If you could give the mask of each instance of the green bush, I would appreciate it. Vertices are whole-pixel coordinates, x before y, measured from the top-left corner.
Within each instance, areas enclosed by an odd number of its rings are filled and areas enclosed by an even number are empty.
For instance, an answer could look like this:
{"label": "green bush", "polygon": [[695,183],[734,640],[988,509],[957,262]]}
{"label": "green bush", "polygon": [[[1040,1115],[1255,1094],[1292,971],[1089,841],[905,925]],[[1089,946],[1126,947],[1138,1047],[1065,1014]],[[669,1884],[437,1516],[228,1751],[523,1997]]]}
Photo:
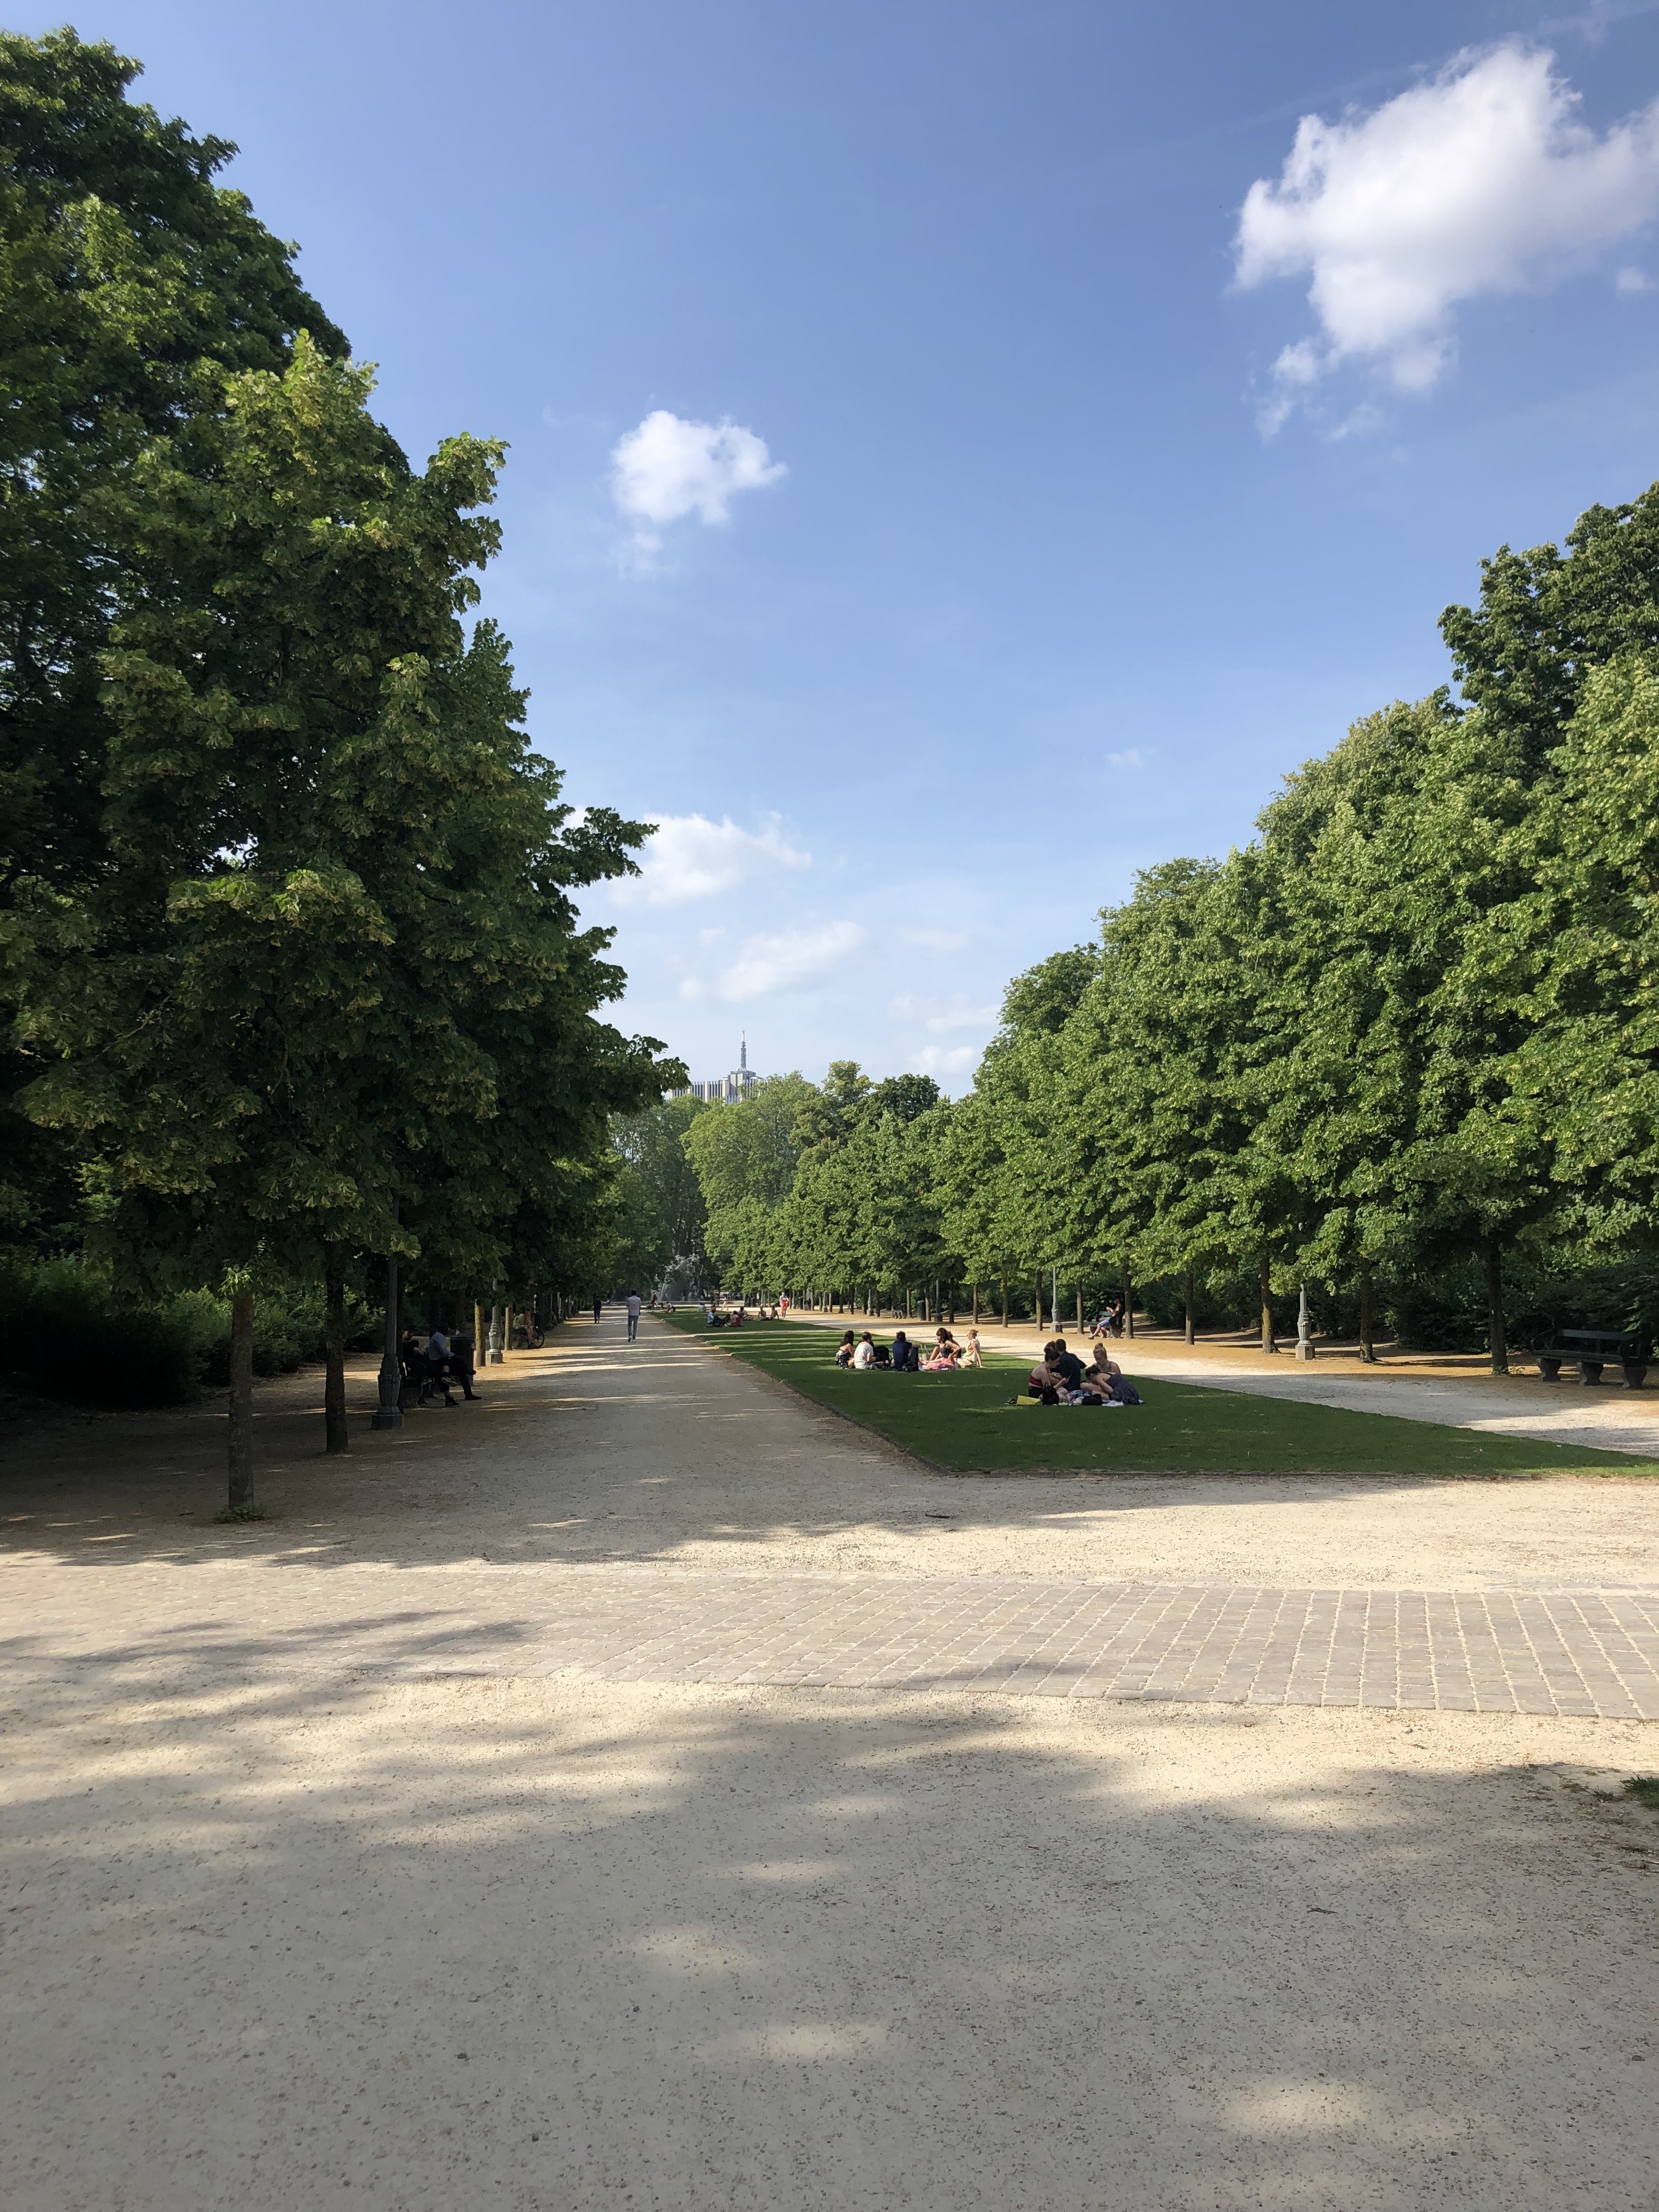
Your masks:
{"label": "green bush", "polygon": [[215,1300],[196,1294],[150,1302],[121,1299],[101,1276],[78,1260],[0,1263],[0,1338],[9,1370],[47,1395],[108,1407],[144,1407],[183,1402],[199,1395],[208,1348],[222,1312]]}
{"label": "green bush", "polygon": [[[325,1294],[319,1286],[257,1295],[254,1307],[253,1366],[256,1375],[270,1376],[293,1372],[307,1362],[320,1361],[324,1356]],[[365,1299],[349,1288],[345,1296],[347,1347],[362,1348],[379,1341],[377,1319]],[[214,1301],[222,1319],[207,1351],[206,1376],[210,1382],[227,1386],[229,1379],[229,1315],[228,1304]]]}
{"label": "green bush", "polygon": [[[225,1386],[229,1380],[230,1324],[228,1304],[206,1291],[148,1299],[124,1294],[80,1259],[35,1261],[15,1256],[0,1261],[0,1359],[14,1377],[46,1395],[111,1408],[137,1408],[187,1402],[199,1396],[204,1385]],[[323,1356],[324,1293],[318,1286],[256,1298],[253,1351],[254,1372],[263,1376],[287,1373]],[[347,1346],[359,1347],[379,1340],[376,1317],[362,1295],[347,1291]]]}

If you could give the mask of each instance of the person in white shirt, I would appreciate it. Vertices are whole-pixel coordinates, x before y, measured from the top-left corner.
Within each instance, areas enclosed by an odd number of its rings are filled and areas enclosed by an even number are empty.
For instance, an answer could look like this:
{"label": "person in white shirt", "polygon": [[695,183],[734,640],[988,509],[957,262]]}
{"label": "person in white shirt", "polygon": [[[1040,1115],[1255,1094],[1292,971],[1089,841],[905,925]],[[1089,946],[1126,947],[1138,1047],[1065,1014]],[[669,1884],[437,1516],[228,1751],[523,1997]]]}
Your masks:
{"label": "person in white shirt", "polygon": [[627,1338],[629,1342],[635,1340],[641,1307],[641,1300],[639,1293],[635,1291],[629,1294],[626,1302],[627,1322]]}
{"label": "person in white shirt", "polygon": [[854,1349],[851,1364],[854,1369],[861,1370],[873,1368],[875,1362],[875,1351],[871,1334],[866,1331]]}
{"label": "person in white shirt", "polygon": [[423,1349],[425,1376],[419,1395],[419,1403],[425,1405],[433,1389],[442,1389],[444,1405],[451,1407],[455,1402],[451,1394],[449,1372],[450,1348],[447,1336],[441,1326],[433,1330]]}

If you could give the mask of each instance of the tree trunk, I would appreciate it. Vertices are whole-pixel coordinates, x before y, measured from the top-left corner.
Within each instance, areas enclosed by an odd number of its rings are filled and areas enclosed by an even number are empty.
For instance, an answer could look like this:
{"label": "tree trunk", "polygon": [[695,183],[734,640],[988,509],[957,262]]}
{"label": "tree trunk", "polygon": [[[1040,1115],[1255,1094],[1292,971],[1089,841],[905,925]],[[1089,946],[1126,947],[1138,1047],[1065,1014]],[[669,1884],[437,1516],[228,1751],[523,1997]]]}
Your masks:
{"label": "tree trunk", "polygon": [[1076,1303],[1077,1327],[1079,1336],[1083,1334],[1085,1325],[1084,1310],[1084,1292],[1080,1282],[1076,1290]]}
{"label": "tree trunk", "polygon": [[1006,1331],[1009,1326],[1009,1315],[1006,1277],[1003,1276],[1000,1279],[1001,1310],[1001,1327]]}
{"label": "tree trunk", "polygon": [[253,1293],[251,1287],[236,1290],[231,1300],[231,1341],[228,1437],[228,1510],[234,1513],[252,1505],[252,1423]]}
{"label": "tree trunk", "polygon": [[1194,1270],[1189,1267],[1184,1272],[1184,1330],[1185,1342],[1189,1346],[1195,1345],[1196,1337],[1194,1301]]}
{"label": "tree trunk", "polygon": [[1489,1236],[1485,1243],[1485,1263],[1488,1310],[1491,1371],[1494,1376],[1508,1374],[1509,1367],[1501,1268],[1501,1247],[1497,1236]]}
{"label": "tree trunk", "polygon": [[341,1455],[349,1452],[345,1387],[345,1345],[344,1287],[349,1249],[337,1241],[327,1246],[325,1331],[325,1411],[326,1453]]}
{"label": "tree trunk", "polygon": [[1267,1255],[1264,1251],[1260,1259],[1260,1279],[1261,1349],[1264,1353],[1276,1353],[1278,1349],[1274,1336],[1270,1282],[1270,1265]]}
{"label": "tree trunk", "polygon": [[1036,1323],[1039,1334],[1042,1332],[1043,1322],[1042,1319],[1043,1307],[1040,1271],[1036,1279],[1036,1304],[1035,1308]]}
{"label": "tree trunk", "polygon": [[980,1309],[980,1293],[977,1281],[971,1285],[972,1305],[972,1320],[974,1326],[977,1327],[981,1318]]}
{"label": "tree trunk", "polygon": [[1121,1287],[1123,1304],[1125,1339],[1133,1340],[1134,1335],[1133,1285],[1127,1267],[1123,1265],[1120,1269]]}
{"label": "tree trunk", "polygon": [[1368,1258],[1361,1257],[1358,1262],[1359,1334],[1359,1358],[1363,1364],[1375,1364],[1376,1357],[1373,1338],[1374,1330],[1372,1304],[1372,1265]]}

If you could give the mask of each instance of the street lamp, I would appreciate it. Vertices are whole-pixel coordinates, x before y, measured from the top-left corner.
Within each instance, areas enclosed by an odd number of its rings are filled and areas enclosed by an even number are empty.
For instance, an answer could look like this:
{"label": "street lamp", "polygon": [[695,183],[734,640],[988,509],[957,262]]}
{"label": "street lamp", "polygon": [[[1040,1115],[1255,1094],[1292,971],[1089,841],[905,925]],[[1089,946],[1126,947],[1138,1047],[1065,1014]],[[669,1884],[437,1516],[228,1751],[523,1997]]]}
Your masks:
{"label": "street lamp", "polygon": [[[402,1366],[398,1330],[398,1260],[395,1250],[389,1250],[386,1261],[386,1299],[384,1349],[379,1379],[379,1403],[370,1426],[376,1431],[401,1429],[404,1419],[400,1403]],[[398,1218],[398,1200],[393,1197],[392,1215],[394,1229]]]}
{"label": "street lamp", "polygon": [[1298,1362],[1310,1362],[1316,1358],[1316,1347],[1311,1337],[1310,1311],[1305,1280],[1300,1286],[1297,1341],[1295,1357]]}

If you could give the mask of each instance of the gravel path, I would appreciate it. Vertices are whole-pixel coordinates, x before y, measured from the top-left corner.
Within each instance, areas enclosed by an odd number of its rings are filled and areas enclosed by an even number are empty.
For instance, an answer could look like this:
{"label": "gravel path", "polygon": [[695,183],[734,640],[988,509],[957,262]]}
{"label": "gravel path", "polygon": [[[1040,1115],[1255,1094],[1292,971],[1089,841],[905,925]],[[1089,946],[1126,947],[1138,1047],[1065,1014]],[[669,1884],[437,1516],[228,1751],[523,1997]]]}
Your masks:
{"label": "gravel path", "polygon": [[704,1349],[650,1329],[631,1351],[611,1319],[489,1377],[482,1401],[322,1460],[309,1377],[261,1394],[266,1524],[216,1528],[220,1412],[50,1430],[9,1455],[3,1910],[9,2002],[0,2026],[0,2191],[10,2212],[333,2212],[336,2207],[847,2212],[1212,2212],[1212,2208],[1653,2206],[1656,1818],[1608,1790],[1659,1763],[1653,1723],[1551,1712],[1360,1710],[1112,1696],[613,1680],[627,1659],[540,1656],[562,1671],[525,1678],[528,1646],[609,1619],[634,1638],[834,1632],[885,1605],[887,1630],[967,1608],[1133,1607],[1134,1589],[1340,1590],[1443,1591],[1468,1621],[1535,1600],[1553,1620],[1590,1602],[1649,1607],[1657,1500],[1642,1482],[1423,1483],[938,1478]]}

